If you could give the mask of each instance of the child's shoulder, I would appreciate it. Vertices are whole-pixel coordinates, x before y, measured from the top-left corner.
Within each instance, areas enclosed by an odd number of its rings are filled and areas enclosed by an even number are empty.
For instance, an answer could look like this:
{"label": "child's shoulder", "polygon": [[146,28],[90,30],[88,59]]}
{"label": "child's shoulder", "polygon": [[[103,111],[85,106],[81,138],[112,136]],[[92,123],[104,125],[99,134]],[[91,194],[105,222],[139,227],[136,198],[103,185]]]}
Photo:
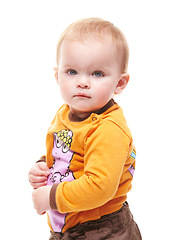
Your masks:
{"label": "child's shoulder", "polygon": [[109,124],[111,121],[112,129],[113,131],[115,126],[116,129],[117,127],[121,129],[130,139],[131,137],[131,133],[127,124],[126,118],[124,116],[122,108],[117,104],[116,104],[103,114],[102,118],[103,122],[103,125],[111,125]]}

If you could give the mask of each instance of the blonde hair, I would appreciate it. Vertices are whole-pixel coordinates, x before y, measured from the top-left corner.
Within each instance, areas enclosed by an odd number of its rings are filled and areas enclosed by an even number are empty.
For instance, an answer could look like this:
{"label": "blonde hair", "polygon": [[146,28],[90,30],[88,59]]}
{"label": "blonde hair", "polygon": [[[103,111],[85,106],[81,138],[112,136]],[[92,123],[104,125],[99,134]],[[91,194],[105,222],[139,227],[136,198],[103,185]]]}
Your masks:
{"label": "blonde hair", "polygon": [[81,41],[83,41],[89,38],[90,39],[97,39],[104,38],[105,34],[110,34],[110,35],[115,43],[118,50],[119,55],[121,64],[120,66],[122,74],[123,73],[127,72],[129,56],[129,51],[128,44],[124,35],[121,31],[110,22],[99,18],[85,18],[87,19],[82,19],[75,22],[68,26],[62,34],[59,40],[57,47],[57,64],[59,64],[60,53],[62,44],[64,40]]}

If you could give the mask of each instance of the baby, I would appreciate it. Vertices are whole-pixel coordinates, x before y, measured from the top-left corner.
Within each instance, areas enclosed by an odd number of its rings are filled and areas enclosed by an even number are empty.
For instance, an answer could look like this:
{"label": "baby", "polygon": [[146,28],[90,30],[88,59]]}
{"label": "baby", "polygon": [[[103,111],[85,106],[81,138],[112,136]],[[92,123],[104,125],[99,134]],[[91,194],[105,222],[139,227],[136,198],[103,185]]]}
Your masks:
{"label": "baby", "polygon": [[86,239],[95,240],[99,239],[136,240],[142,239],[139,229],[133,218],[126,200],[127,194],[130,190],[135,168],[135,160],[136,154],[131,134],[120,106],[113,101],[113,96],[121,93],[128,83],[130,77],[127,72],[129,52],[126,40],[121,31],[108,21],[96,18],[91,18],[78,21],[72,24],[65,30],[60,39],[57,48],[57,68],[55,68],[55,76],[65,103],[57,112],[48,131],[46,141],[47,153],[31,169],[29,173],[29,180],[34,189],[33,194],[34,207],[40,215],[47,212],[49,225],[51,232],[50,239]]}

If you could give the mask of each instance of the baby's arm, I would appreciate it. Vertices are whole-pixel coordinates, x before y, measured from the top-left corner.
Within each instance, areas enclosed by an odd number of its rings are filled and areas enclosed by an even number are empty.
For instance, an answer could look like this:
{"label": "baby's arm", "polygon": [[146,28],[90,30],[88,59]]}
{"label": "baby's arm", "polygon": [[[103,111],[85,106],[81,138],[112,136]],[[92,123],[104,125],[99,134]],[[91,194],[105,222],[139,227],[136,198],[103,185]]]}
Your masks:
{"label": "baby's arm", "polygon": [[[110,121],[104,121],[94,132],[90,131],[87,136],[85,140],[85,153],[84,162],[84,173],[81,177],[70,182],[62,182],[56,186],[51,189],[50,200],[52,210],[57,210],[62,213],[66,213],[80,211],[84,211],[93,209],[102,206],[115,197],[116,193],[121,197],[122,191],[125,192],[126,190],[122,189],[124,187],[124,183],[120,187],[120,180],[122,183],[126,182],[126,184],[127,192],[130,185],[131,179],[131,174],[127,170],[131,163],[131,160],[127,165],[126,160],[130,153],[131,155],[132,143],[131,135],[128,136],[121,128]],[[123,171],[125,171],[125,169],[127,174],[123,179],[122,177]],[[127,197],[123,195],[124,199]]]}
{"label": "baby's arm", "polygon": [[41,162],[37,162],[31,169],[32,170],[30,170],[28,175],[29,181],[32,187],[35,189],[39,188],[39,187],[47,185],[47,178],[50,173],[50,171],[46,163],[47,162],[42,161]]}

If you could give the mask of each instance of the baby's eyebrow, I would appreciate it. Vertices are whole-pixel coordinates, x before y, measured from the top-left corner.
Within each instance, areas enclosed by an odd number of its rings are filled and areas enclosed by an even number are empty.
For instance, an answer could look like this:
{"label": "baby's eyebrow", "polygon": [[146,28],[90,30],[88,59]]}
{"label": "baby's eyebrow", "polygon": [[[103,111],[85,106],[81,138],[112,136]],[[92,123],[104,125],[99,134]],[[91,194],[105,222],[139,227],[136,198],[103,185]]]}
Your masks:
{"label": "baby's eyebrow", "polygon": [[71,67],[71,65],[63,65],[63,67]]}
{"label": "baby's eyebrow", "polygon": [[77,66],[71,65],[62,65],[62,67],[67,68],[77,68]]}
{"label": "baby's eyebrow", "polygon": [[103,71],[103,72],[108,70],[106,66],[93,66],[94,71]]}

